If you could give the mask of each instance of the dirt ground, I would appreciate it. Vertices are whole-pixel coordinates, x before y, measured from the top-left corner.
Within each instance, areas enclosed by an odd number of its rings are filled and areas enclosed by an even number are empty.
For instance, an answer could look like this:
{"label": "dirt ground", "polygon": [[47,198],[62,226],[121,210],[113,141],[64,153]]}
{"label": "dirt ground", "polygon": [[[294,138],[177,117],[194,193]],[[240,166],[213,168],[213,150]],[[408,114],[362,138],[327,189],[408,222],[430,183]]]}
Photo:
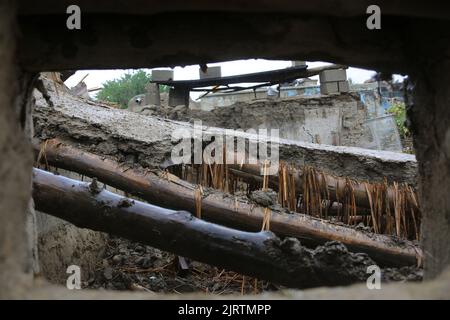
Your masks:
{"label": "dirt ground", "polygon": [[[247,294],[258,294],[270,291],[277,291],[285,287],[265,281],[260,280],[198,262],[183,257],[180,264],[178,256],[154,248],[117,237],[109,237],[102,261],[96,268],[93,276],[83,284],[83,288],[117,290],[128,290],[155,293],[172,293],[179,294],[196,292],[208,295]],[[382,281],[394,281],[398,282],[421,281],[423,273],[421,268],[411,267],[387,268],[382,270]],[[186,264],[183,268],[183,258]]]}
{"label": "dirt ground", "polygon": [[182,268],[177,256],[157,249],[117,237],[111,237],[108,242],[102,262],[97,268],[93,277],[84,283],[84,287],[95,289],[124,290],[142,291],[160,293],[179,293],[200,292],[213,295],[240,294],[257,294],[268,291],[276,291],[283,287],[232,272],[224,270],[184,258],[187,265],[187,269]]}

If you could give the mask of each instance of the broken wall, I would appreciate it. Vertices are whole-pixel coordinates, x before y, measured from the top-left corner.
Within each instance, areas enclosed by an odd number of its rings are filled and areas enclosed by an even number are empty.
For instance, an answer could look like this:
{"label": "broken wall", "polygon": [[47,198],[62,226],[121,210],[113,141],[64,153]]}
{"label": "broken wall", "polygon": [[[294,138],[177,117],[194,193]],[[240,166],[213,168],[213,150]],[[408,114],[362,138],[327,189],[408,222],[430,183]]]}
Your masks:
{"label": "broken wall", "polygon": [[424,265],[426,278],[430,279],[439,275],[450,262],[450,247],[449,243],[450,235],[450,135],[450,92],[449,88],[450,80],[450,58],[442,56],[438,63],[428,61],[428,72],[415,74],[408,86],[408,98],[406,102],[408,116],[411,121],[409,127],[413,134],[416,153],[419,160],[419,184],[423,215],[422,233],[423,237],[422,242],[426,256]]}
{"label": "broken wall", "polygon": [[274,100],[263,99],[250,102],[239,102],[227,107],[217,107],[209,111],[197,110],[180,106],[173,108],[154,108],[153,115],[160,115],[173,120],[193,122],[200,119],[204,125],[232,129],[269,129],[279,129],[280,138],[296,141],[301,141],[331,145],[339,145],[363,147],[372,146],[373,138],[369,130],[363,125],[367,117],[366,108],[355,94],[342,94],[329,96],[313,97],[304,97],[286,98]]}
{"label": "broken wall", "polygon": [[[131,167],[138,167],[150,169],[158,168],[163,164],[170,160],[173,147],[179,139],[173,139],[173,133],[177,130],[185,130],[193,136],[194,125],[186,122],[181,122],[133,113],[125,110],[114,109],[69,95],[57,95],[52,86],[48,86],[49,92],[53,100],[54,108],[49,107],[46,99],[37,97],[34,119],[36,137],[41,140],[57,137],[90,152],[110,157]],[[313,144],[304,142],[285,139],[280,139],[279,153],[280,159],[299,165],[311,165],[337,176],[347,176],[361,181],[368,180],[375,182],[383,182],[385,177],[389,182],[405,182],[411,185],[415,186],[417,163],[413,155],[349,147]],[[226,135],[224,128],[204,127],[202,133],[205,137],[213,135]],[[254,141],[256,136],[246,133],[234,133],[243,137],[248,141]],[[267,118],[271,113],[275,118],[276,112],[267,113]],[[241,114],[244,119],[246,114]]]}
{"label": "broken wall", "polygon": [[32,154],[30,145],[25,134],[25,129],[31,121],[30,112],[23,100],[25,94],[27,81],[20,73],[16,65],[15,44],[16,27],[15,20],[15,4],[9,1],[0,1],[0,59],[2,63],[0,70],[0,175],[1,179],[0,198],[0,279],[0,298],[11,296],[15,294],[24,295],[31,283],[33,268],[33,253],[34,239],[29,227],[34,222],[30,221],[27,229],[27,222],[30,217],[31,181]]}
{"label": "broken wall", "polygon": [[[260,88],[253,90],[246,90],[230,93],[211,93],[204,97],[202,97],[197,107],[205,112],[213,109],[216,107],[223,107],[230,106],[238,102],[251,102],[255,100],[266,99],[267,97],[267,88]],[[284,98],[303,95],[316,95],[320,94],[320,88],[317,84],[317,80],[303,79],[303,84],[299,86],[295,86],[281,87],[280,92],[280,97]]]}

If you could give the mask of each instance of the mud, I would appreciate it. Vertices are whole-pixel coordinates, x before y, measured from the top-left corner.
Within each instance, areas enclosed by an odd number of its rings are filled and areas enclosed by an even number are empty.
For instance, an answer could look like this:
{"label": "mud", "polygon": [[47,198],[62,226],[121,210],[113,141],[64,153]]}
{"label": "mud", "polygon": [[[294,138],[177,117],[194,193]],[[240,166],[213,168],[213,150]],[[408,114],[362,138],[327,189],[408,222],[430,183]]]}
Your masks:
{"label": "mud", "polygon": [[67,222],[40,212],[36,212],[37,218],[38,244],[40,275],[52,283],[65,285],[68,277],[67,271],[67,267],[71,265],[76,265],[80,267],[82,281],[89,279],[94,273],[96,266],[102,259],[108,237],[106,234],[82,228],[78,228]]}
{"label": "mud", "polygon": [[[107,244],[103,257],[90,278],[83,282],[83,288],[140,291],[152,293],[203,293],[207,295],[248,294],[258,294],[286,289],[285,287],[276,284],[242,275],[235,272],[217,268],[209,265],[186,259],[188,270],[182,269],[177,256],[154,248],[117,237],[110,237]],[[283,240],[278,240],[274,245],[287,253],[295,252],[299,255],[306,256],[305,267],[313,269],[322,270],[321,277],[328,276],[332,278],[338,278],[343,276],[363,279],[367,279],[366,267],[375,264],[367,255],[359,253],[349,253],[345,246],[337,242],[331,242],[313,249],[307,249],[301,246],[297,239],[288,238]],[[418,281],[422,280],[422,270],[414,267],[383,269],[381,273],[383,283],[395,282]],[[338,271],[336,265],[341,265]],[[350,254],[352,259],[347,259]],[[295,269],[299,266],[291,266]]]}
{"label": "mud", "polygon": [[268,191],[259,190],[255,190],[250,193],[249,198],[254,202],[259,205],[266,207],[269,207],[278,203],[277,202],[278,193],[270,189],[266,190]]}
{"label": "mud", "polygon": [[154,248],[117,237],[110,237],[102,262],[97,267],[93,276],[83,283],[83,287],[96,289],[127,290],[160,293],[173,293],[177,294],[195,292],[211,295],[244,294],[257,294],[270,291],[276,291],[282,288],[269,282],[243,276],[237,273],[225,270],[187,259],[188,270],[181,269],[177,256]]}

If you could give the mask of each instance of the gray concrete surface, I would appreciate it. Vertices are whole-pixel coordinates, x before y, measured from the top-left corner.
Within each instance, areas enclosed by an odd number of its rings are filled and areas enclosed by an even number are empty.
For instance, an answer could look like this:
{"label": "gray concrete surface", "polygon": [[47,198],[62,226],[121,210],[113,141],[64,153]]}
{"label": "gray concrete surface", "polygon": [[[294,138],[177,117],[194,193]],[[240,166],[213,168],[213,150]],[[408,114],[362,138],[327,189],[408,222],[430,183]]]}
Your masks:
{"label": "gray concrete surface", "polygon": [[[54,110],[49,108],[45,99],[37,98],[35,113],[35,130],[38,138],[45,139],[56,137],[68,140],[80,147],[92,152],[112,157],[130,165],[146,168],[155,168],[170,160],[172,149],[176,140],[172,142],[172,135],[175,130],[185,129],[193,135],[194,126],[190,123],[174,121],[132,113],[125,110],[110,109],[67,95],[57,95],[49,88],[55,106]],[[315,144],[285,139],[280,139],[280,159],[301,165],[306,164],[315,166],[327,172],[340,176],[348,176],[358,180],[384,181],[385,176],[388,181],[405,182],[415,186],[417,163],[412,155],[363,149],[359,148]],[[226,136],[226,131],[220,128],[204,126],[203,131],[203,136],[219,135]],[[241,132],[234,132],[235,136],[252,141],[257,141],[258,137],[249,133]],[[352,108],[358,108],[354,102]]]}

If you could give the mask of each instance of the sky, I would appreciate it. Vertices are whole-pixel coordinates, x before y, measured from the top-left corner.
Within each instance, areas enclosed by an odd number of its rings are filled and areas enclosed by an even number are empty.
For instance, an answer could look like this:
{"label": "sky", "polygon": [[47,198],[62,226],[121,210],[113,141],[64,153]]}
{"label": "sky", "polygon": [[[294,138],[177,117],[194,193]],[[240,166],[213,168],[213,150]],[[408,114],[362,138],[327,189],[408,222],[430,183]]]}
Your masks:
{"label": "sky", "polygon": [[[285,68],[292,66],[291,61],[281,61],[258,59],[251,59],[247,60],[240,60],[225,62],[208,64],[208,66],[216,66],[220,65],[222,76],[227,76]],[[112,80],[120,77],[125,73],[133,70],[116,69],[118,70],[88,70],[78,71],[64,83],[69,87],[75,86],[86,74],[89,74],[85,80],[88,88],[101,87],[102,83],[108,80]],[[179,67],[174,68],[174,80],[178,80],[199,79],[199,65],[191,65],[193,66]],[[373,75],[375,71],[349,67],[351,68],[347,69],[347,77],[355,83],[362,83]],[[308,68],[311,68],[330,64],[325,62],[307,62]],[[200,93],[192,93],[191,95],[198,95]],[[318,79],[318,76],[314,76],[313,79]],[[150,69],[144,69],[150,72]]]}

